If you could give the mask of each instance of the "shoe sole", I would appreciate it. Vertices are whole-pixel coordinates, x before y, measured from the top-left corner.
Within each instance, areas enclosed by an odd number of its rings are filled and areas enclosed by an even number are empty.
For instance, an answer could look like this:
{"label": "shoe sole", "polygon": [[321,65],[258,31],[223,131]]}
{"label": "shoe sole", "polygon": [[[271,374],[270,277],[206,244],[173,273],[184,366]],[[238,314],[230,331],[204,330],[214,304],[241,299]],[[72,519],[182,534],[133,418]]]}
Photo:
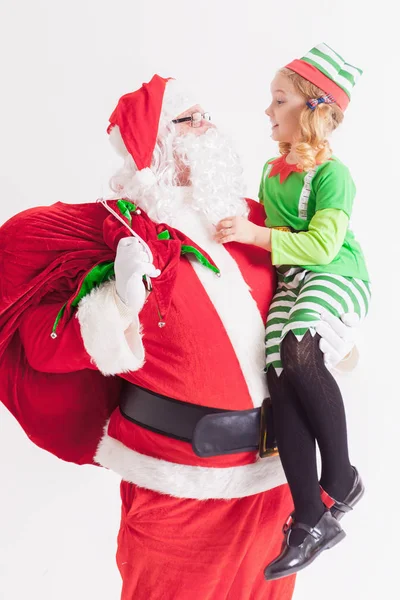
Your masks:
{"label": "shoe sole", "polygon": [[320,549],[309,561],[298,568],[295,568],[285,571],[285,574],[280,575],[278,574],[269,578],[266,573],[267,567],[264,571],[264,576],[267,581],[270,581],[286,577],[294,574],[304,569],[314,562],[315,559],[325,550],[331,549],[335,546],[346,537],[346,533],[342,530],[330,541],[328,545]]}
{"label": "shoe sole", "polygon": [[[333,517],[338,521],[340,521],[347,513],[352,511],[343,512],[339,510],[332,508],[330,511]],[[365,491],[365,487],[363,487],[360,493],[355,499],[351,507],[352,508],[361,500],[364,495]]]}

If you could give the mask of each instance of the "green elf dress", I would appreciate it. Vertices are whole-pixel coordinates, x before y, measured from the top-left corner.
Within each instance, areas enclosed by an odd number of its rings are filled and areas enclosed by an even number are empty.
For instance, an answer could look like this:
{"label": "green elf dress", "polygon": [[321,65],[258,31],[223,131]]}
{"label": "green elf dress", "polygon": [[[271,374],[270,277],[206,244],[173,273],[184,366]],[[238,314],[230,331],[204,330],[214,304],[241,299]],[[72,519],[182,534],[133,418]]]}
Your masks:
{"label": "green elf dress", "polygon": [[335,157],[307,172],[299,170],[296,165],[288,164],[285,155],[268,161],[264,166],[259,193],[259,198],[266,211],[265,226],[272,228],[271,243],[272,264],[276,267],[278,280],[277,291],[270,306],[266,332],[267,370],[270,365],[274,366],[279,375],[282,371],[280,345],[288,331],[292,331],[299,342],[308,330],[315,336],[315,326],[324,311],[328,311],[338,318],[347,312],[356,312],[361,320],[367,315],[370,298],[369,276],[361,248],[349,226],[355,192],[355,185],[347,167]]}

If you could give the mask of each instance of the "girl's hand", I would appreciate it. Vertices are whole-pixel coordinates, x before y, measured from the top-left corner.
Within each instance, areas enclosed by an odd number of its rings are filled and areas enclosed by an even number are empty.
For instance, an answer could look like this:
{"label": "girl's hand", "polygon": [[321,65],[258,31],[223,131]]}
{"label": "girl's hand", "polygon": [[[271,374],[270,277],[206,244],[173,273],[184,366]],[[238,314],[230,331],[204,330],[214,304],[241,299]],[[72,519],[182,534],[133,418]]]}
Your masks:
{"label": "girl's hand", "polygon": [[247,219],[239,216],[231,217],[223,219],[217,224],[216,229],[215,240],[219,243],[225,244],[226,243],[235,241],[240,243],[249,244],[255,244],[258,227]]}

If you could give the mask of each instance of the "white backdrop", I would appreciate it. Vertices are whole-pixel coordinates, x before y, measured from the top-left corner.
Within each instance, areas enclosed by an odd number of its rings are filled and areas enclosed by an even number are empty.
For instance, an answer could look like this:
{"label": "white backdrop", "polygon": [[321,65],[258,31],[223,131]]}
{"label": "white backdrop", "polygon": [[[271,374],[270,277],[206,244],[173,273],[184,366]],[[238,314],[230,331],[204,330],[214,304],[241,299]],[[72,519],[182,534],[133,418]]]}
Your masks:
{"label": "white backdrop", "polygon": [[[395,21],[389,1],[381,1],[371,10],[363,1],[325,0],[302,2],[235,1],[130,0],[2,0],[0,19],[1,92],[0,97],[1,139],[1,222],[26,207],[57,202],[88,202],[108,193],[108,179],[120,162],[107,142],[107,121],[120,95],[135,89],[155,73],[186,79],[219,127],[233,138],[242,157],[249,197],[256,197],[263,162],[277,152],[263,111],[269,102],[269,83],[276,69],[324,40],[352,63],[365,69],[342,128],[334,137],[334,152],[350,167],[359,190],[352,225],[365,250],[374,287],[374,299],[369,318],[360,332],[361,363],[354,373],[341,382],[347,405],[351,455],[364,477],[368,493],[358,509],[344,521],[347,539],[299,575],[294,600],[400,597],[396,587],[396,543],[390,541],[399,536],[396,501],[399,496],[396,440],[399,436],[399,396],[396,367],[399,317],[394,315],[400,289],[396,277],[399,255],[396,237],[399,219],[398,165],[398,75],[395,65]],[[93,467],[77,467],[60,461],[33,446],[7,412],[0,405],[0,600],[119,600],[120,581],[114,558],[119,517],[119,478],[112,473]],[[387,593],[380,591],[385,581]]]}

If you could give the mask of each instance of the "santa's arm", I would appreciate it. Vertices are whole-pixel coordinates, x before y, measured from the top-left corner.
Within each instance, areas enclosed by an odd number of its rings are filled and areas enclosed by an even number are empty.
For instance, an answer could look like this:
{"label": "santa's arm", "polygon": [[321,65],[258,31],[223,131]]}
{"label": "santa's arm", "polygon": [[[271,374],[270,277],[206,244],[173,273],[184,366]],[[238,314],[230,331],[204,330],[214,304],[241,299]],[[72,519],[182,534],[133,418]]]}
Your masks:
{"label": "santa's arm", "polygon": [[123,304],[116,294],[114,281],[109,281],[95,288],[80,301],[76,311],[68,321],[59,325],[56,337],[52,337],[53,325],[61,308],[59,304],[45,302],[27,310],[23,317],[19,331],[28,362],[35,370],[51,373],[64,373],[88,368],[97,369],[105,375],[113,375],[139,369],[144,364],[144,351],[141,336],[139,317],[133,310]]}

